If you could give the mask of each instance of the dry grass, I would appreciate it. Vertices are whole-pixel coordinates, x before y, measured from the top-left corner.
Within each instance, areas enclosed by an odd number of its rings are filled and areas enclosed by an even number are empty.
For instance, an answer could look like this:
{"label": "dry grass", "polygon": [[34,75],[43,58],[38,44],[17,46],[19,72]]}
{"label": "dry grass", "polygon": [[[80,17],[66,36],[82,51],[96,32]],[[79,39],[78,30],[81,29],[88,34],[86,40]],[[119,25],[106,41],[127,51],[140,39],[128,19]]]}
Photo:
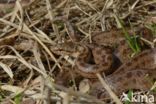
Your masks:
{"label": "dry grass", "polygon": [[[27,100],[30,104],[34,104],[34,99],[37,104],[53,104],[55,103],[60,104],[61,101],[64,104],[92,104],[106,104],[100,100],[95,97],[91,96],[86,93],[78,92],[74,78],[73,79],[74,73],[65,73],[70,75],[70,81],[73,81],[73,84],[67,88],[55,83],[57,78],[61,82],[65,81],[66,75],[60,77],[59,74],[65,70],[72,70],[74,61],[66,56],[57,55],[53,53],[51,47],[55,47],[56,44],[66,41],[66,42],[71,41],[76,42],[75,33],[77,37],[82,37],[81,41],[91,40],[90,34],[99,31],[104,31],[109,30],[113,28],[120,28],[116,15],[120,17],[125,23],[125,27],[129,27],[130,22],[133,27],[137,27],[145,25],[151,24],[151,22],[156,22],[155,16],[156,16],[156,0],[32,0],[30,4],[24,7],[20,4],[19,0],[17,0],[15,7],[8,13],[4,15],[0,18],[0,61],[0,76],[1,84],[0,101],[14,104],[20,104],[22,99],[22,104],[25,104]],[[116,102],[121,103],[117,97],[112,91],[111,96]],[[98,75],[99,79],[101,77]],[[152,20],[150,20],[152,16]]]}

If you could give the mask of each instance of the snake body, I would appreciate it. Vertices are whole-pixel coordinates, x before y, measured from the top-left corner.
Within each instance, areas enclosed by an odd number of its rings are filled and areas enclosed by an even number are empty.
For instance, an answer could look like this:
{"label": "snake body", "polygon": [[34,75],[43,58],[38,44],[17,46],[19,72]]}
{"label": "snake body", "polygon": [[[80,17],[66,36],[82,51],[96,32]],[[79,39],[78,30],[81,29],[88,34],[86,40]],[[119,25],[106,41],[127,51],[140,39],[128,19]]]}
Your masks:
{"label": "snake body", "polygon": [[[150,48],[142,50],[140,53],[131,58],[130,57],[130,56],[133,52],[129,46],[126,39],[125,40],[124,33],[120,30],[116,30],[114,31],[102,32],[92,35],[92,43],[83,43],[79,46],[77,47],[81,47],[81,51],[75,62],[75,71],[81,75],[86,78],[96,78],[96,73],[105,73],[106,76],[105,79],[107,83],[116,94],[119,95],[124,92],[129,90],[130,89],[145,90],[149,90],[152,85],[152,81],[156,80],[156,48]],[[103,88],[100,82],[97,81],[91,85],[92,87],[90,94],[95,95],[97,98],[104,99],[110,96],[108,94]],[[137,30],[135,33],[140,33],[140,36],[143,37],[148,40],[153,40],[153,38],[150,30],[146,29],[140,29],[142,30]],[[72,43],[68,43],[68,47],[72,46],[72,48],[66,48],[66,51],[71,52],[74,48],[76,52],[77,46],[77,43],[75,47]],[[139,39],[138,41],[140,42],[140,46],[144,46],[144,43]],[[128,32],[131,36],[133,33],[130,29]],[[64,50],[65,46],[64,45],[60,45]],[[151,80],[147,80],[147,79],[151,79]]]}
{"label": "snake body", "polygon": [[[111,32],[102,32],[104,33],[94,35],[92,38],[96,45],[94,43],[92,46],[88,46],[89,49],[85,49],[88,51],[83,51],[78,58],[75,64],[76,68],[76,72],[77,72],[83,76],[89,78],[93,78],[95,77],[95,73],[100,73],[104,72],[106,74],[106,78],[105,79],[108,83],[108,84],[117,95],[119,95],[126,91],[130,90],[128,89],[132,89],[145,90],[143,91],[149,90],[152,85],[152,80],[153,82],[156,78],[156,48],[150,49],[146,49],[141,52],[137,55],[136,55],[132,58],[128,58],[128,54],[132,54],[132,50],[129,47],[121,31],[115,31]],[[91,93],[101,99],[105,99],[105,98],[109,97],[107,91],[104,90],[100,84],[100,82],[97,82],[91,86],[94,86],[92,90],[91,89]],[[114,46],[113,45],[117,44],[117,48],[116,48],[118,55],[117,57],[121,56],[119,59],[122,63],[120,67],[115,69],[115,72],[112,66],[113,63],[115,64],[117,62],[113,62],[113,57],[112,52],[109,48],[103,46],[107,45],[107,44],[111,45],[112,48]],[[91,59],[87,57],[89,57],[92,52],[92,55],[94,60],[94,64],[89,64],[89,60]],[[145,31],[142,35],[151,35],[150,32]],[[149,40],[151,39],[147,38],[145,38]],[[149,80],[146,79],[151,79]]]}
{"label": "snake body", "polygon": [[[151,53],[147,51],[142,52],[140,56],[139,56],[135,56],[132,60],[130,57],[130,56],[133,52],[128,43],[127,43],[125,38],[124,35],[121,30],[117,30],[117,31],[106,32],[102,32],[97,34],[94,34],[92,37],[93,43],[85,46],[84,51],[82,51],[82,52],[77,59],[75,66],[76,66],[78,70],[75,70],[79,73],[85,77],[89,77],[87,78],[94,77],[96,72],[105,72],[106,76],[108,74],[110,74],[117,69],[117,71],[119,70],[123,70],[139,68],[146,66],[145,63],[146,62],[150,61],[148,60],[152,60],[151,62],[154,60],[150,59],[154,56],[154,51],[153,54],[151,56],[146,53]],[[117,57],[123,65],[118,69],[112,66],[118,66],[116,65],[112,65],[117,63],[118,62],[113,60]],[[95,64],[91,64],[89,63],[91,59],[90,57],[91,55],[89,54],[92,54],[94,62],[93,63]],[[112,47],[116,47],[116,48],[113,54],[113,51],[109,48],[114,48]],[[143,56],[147,59],[140,60],[140,57],[141,57]],[[145,37],[147,35],[147,31],[146,34],[144,33],[141,34]],[[128,34],[132,34],[130,30]],[[148,34],[149,35],[150,31]],[[147,39],[149,39],[148,37]],[[123,67],[125,68],[122,68]]]}
{"label": "snake body", "polygon": [[[141,53],[119,67],[115,72],[110,75],[109,75],[104,79],[106,80],[108,84],[117,95],[121,95],[122,93],[127,91],[130,89],[136,89],[140,90],[145,91],[149,90],[153,83],[152,83],[156,78],[156,48],[152,49],[146,50],[142,52]],[[92,94],[96,96],[101,99],[104,99],[109,97],[108,93],[100,86],[99,88],[100,82],[97,82],[93,84],[93,89],[92,87],[91,94]]]}
{"label": "snake body", "polygon": [[[143,51],[139,54],[130,59],[128,57],[132,52],[132,51],[129,47],[122,32],[117,30],[118,31],[104,32],[103,32],[92,35],[92,38],[93,44],[86,45],[82,46],[84,47],[84,51],[80,54],[75,63],[76,71],[77,72],[81,75],[88,78],[95,78],[95,73],[99,73],[103,72],[107,75],[105,79],[114,92],[119,95],[120,94],[130,89],[148,90],[152,85],[152,80],[156,79],[156,48],[152,49],[145,50]],[[96,96],[101,99],[104,99],[108,97],[108,93],[103,89],[100,82],[95,82],[92,86],[91,94]],[[0,9],[5,7],[9,8],[14,6],[16,0],[0,0]],[[116,55],[123,64],[118,68],[114,70],[113,64],[115,63],[114,60],[115,55]],[[150,34],[150,32],[146,29],[142,29],[141,32],[141,36],[142,34],[145,38],[150,40],[148,36],[145,35]],[[110,49],[110,47],[114,47],[117,46],[115,54],[112,54],[112,49]],[[26,4],[30,2],[29,0],[22,0],[22,3]],[[147,74],[150,78],[150,80],[147,80]],[[128,31],[129,34],[133,33],[132,31]],[[91,60],[92,55],[93,59]]]}

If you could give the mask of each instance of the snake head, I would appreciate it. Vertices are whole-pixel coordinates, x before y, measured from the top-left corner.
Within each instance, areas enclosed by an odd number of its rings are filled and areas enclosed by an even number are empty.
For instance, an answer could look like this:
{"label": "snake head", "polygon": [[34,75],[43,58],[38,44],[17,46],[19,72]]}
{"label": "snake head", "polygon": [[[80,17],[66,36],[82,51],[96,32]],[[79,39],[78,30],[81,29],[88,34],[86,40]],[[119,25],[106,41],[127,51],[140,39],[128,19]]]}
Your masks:
{"label": "snake head", "polygon": [[77,57],[84,49],[81,45],[71,42],[66,42],[62,43],[59,43],[54,45],[50,47],[50,50],[54,53],[58,55],[67,55]]}

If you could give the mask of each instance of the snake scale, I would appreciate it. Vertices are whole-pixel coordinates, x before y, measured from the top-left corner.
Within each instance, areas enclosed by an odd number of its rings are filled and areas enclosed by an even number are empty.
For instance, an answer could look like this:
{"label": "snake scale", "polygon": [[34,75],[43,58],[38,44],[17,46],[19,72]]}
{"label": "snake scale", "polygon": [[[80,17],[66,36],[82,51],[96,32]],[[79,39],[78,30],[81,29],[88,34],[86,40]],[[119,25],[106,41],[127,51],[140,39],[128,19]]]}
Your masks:
{"label": "snake scale", "polygon": [[[150,48],[142,50],[141,52],[133,57],[129,57],[133,52],[126,41],[126,40],[122,31],[123,30],[112,30],[114,31],[103,32],[97,33],[92,35],[92,43],[86,44],[84,43],[79,46],[83,47],[83,51],[81,50],[80,54],[77,58],[75,62],[75,71],[81,75],[86,78],[96,78],[95,74],[98,73],[102,73],[104,72],[106,76],[105,79],[108,83],[107,83],[116,94],[119,95],[126,91],[130,89],[147,90],[148,88],[149,90],[152,85],[152,80],[153,82],[156,78],[156,48]],[[104,99],[108,97],[109,97],[107,91],[104,90],[100,82],[96,82],[92,84],[92,89],[90,93],[100,99]],[[153,38],[151,34],[151,31],[146,28],[144,29],[140,29],[135,31],[136,34],[140,34],[141,37],[143,37],[148,40],[152,40]],[[60,46],[64,49],[70,51],[71,53],[73,49],[76,49],[72,43],[68,44],[66,44],[66,46],[62,45]],[[128,32],[131,36],[134,32],[130,30]],[[142,45],[142,41],[140,45],[141,47]],[[120,64],[118,65],[113,65],[115,64]],[[151,79],[149,80],[146,79]]]}

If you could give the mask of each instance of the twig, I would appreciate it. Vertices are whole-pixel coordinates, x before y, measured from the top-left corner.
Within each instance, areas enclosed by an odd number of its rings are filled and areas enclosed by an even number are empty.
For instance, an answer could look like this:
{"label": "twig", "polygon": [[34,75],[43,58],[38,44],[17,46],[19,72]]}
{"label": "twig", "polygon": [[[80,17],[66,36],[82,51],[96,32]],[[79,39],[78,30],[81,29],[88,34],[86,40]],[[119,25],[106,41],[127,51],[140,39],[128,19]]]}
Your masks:
{"label": "twig", "polygon": [[99,73],[96,74],[102,85],[107,91],[111,97],[116,103],[117,104],[122,104],[120,100],[119,99],[115,94],[106,83],[103,79]]}

